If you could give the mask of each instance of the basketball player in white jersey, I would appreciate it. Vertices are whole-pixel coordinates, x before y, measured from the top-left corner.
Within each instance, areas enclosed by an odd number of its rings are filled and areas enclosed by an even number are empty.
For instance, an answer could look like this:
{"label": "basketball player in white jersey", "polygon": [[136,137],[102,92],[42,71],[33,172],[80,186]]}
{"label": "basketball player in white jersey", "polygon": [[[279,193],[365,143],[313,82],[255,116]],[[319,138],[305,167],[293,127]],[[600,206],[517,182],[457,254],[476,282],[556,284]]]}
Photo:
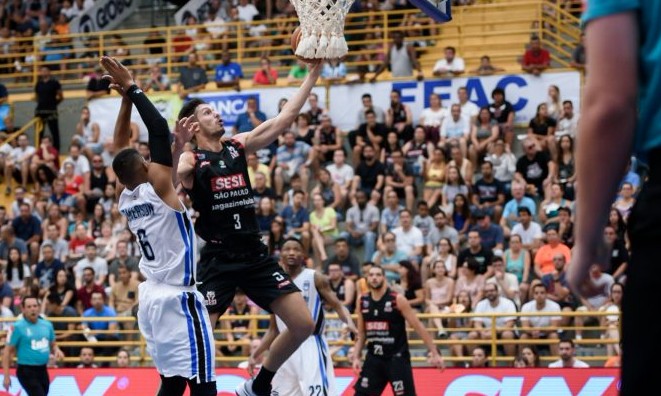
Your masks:
{"label": "basketball player in white jersey", "polygon": [[[332,361],[327,342],[323,334],[325,328],[323,306],[324,302],[332,307],[351,332],[357,335],[357,329],[347,309],[337,297],[330,287],[329,279],[324,275],[313,270],[305,267],[302,243],[293,237],[284,242],[281,252],[280,264],[302,293],[315,325],[315,330],[284,363],[277,372],[272,382],[272,396],[297,396],[320,395],[334,396],[339,395],[335,385],[335,379]],[[264,336],[261,345],[251,354],[249,370],[252,371],[254,364],[263,353],[268,350],[278,334],[286,329],[284,322],[275,315],[271,315],[270,327]]]}
{"label": "basketball player in white jersey", "polygon": [[[114,134],[114,143],[118,153],[112,165],[118,179],[117,188],[120,212],[127,217],[130,230],[138,237],[142,255],[138,268],[147,280],[139,285],[138,324],[162,381],[158,396],[181,396],[188,385],[192,396],[216,395],[213,334],[203,297],[196,289],[196,240],[190,218],[175,191],[173,183],[173,157],[170,144],[170,131],[166,121],[132,79],[128,69],[112,58],[103,57],[101,63],[108,72],[112,85],[123,97]],[[152,163],[147,163],[136,149],[129,148],[131,107],[134,103],[148,129]],[[175,131],[175,150],[181,148],[189,137],[182,123]]]}

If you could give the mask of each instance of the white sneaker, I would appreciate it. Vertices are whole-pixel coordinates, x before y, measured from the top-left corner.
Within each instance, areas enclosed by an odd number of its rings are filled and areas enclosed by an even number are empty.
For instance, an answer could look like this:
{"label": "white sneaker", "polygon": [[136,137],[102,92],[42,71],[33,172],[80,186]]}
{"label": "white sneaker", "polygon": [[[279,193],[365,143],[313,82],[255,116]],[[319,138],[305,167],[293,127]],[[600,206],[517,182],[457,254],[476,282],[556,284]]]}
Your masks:
{"label": "white sneaker", "polygon": [[236,395],[239,396],[258,396],[252,390],[253,379],[251,378],[240,384],[239,384],[235,390]]}

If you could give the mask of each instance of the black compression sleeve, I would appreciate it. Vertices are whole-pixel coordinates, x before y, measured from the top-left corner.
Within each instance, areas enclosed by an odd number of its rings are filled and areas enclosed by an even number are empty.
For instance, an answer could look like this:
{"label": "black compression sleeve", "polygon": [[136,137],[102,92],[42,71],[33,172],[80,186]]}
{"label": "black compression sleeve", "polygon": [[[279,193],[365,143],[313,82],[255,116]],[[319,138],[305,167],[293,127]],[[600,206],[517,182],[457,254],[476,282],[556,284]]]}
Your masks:
{"label": "black compression sleeve", "polygon": [[147,97],[142,90],[137,87],[137,85],[132,85],[127,91],[127,95],[134,104],[147,128],[149,136],[149,145],[151,161],[169,167],[173,167],[173,160],[171,151],[170,136],[170,130],[166,120],[160,114],[153,104]]}

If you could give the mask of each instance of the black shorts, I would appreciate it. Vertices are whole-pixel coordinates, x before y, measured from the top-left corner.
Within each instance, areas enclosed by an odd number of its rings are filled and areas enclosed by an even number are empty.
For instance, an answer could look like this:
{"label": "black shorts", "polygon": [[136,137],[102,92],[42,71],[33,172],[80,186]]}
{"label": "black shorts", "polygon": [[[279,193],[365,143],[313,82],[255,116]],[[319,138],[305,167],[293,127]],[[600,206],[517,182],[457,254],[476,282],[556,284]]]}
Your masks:
{"label": "black shorts", "polygon": [[354,386],[357,395],[374,396],[382,394],[387,384],[390,382],[394,396],[416,396],[410,357],[410,353],[406,352],[394,356],[390,358],[383,358],[368,354],[363,365],[360,375]]}
{"label": "black shorts", "polygon": [[237,288],[241,288],[251,300],[265,310],[271,313],[270,304],[282,295],[300,291],[289,277],[269,254],[266,246],[249,249],[234,249],[237,253],[216,247],[212,244],[207,244],[203,249],[198,265],[197,280],[202,283],[197,287],[205,299],[205,304],[209,313],[224,313],[230,305],[233,299]]}

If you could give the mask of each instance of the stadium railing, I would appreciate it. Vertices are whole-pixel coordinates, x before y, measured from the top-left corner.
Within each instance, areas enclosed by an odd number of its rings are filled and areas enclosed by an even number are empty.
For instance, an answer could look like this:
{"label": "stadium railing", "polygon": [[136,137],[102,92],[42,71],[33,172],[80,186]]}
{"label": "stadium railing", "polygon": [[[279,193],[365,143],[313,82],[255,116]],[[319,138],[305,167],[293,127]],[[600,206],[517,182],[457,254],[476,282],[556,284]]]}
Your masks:
{"label": "stadium railing", "polygon": [[[199,36],[188,44],[176,41],[185,35],[185,29],[204,28],[206,25],[165,27],[108,31],[40,37],[18,37],[7,40],[8,51],[0,55],[0,80],[11,90],[32,88],[38,78],[38,67],[47,66],[54,69],[53,74],[62,84],[65,89],[81,89],[86,82],[84,76],[92,73],[100,55],[110,54],[127,63],[138,76],[147,75],[149,67],[148,59],[161,58],[160,64],[172,81],[177,74],[178,68],[186,64],[187,47],[193,48],[197,44],[196,52],[205,59],[200,63],[208,68],[209,81],[213,81],[213,68],[220,63],[221,54],[226,49],[230,51],[232,60],[242,64],[245,78],[241,83],[250,86],[250,78],[258,68],[261,55],[268,53],[273,65],[281,74],[285,74],[294,58],[289,50],[291,32],[298,23],[295,18],[279,18],[248,23],[234,22],[224,24],[225,32],[216,38],[209,36]],[[523,54],[530,35],[535,34],[542,38],[544,46],[551,50],[553,60],[558,67],[568,67],[572,48],[579,42],[580,32],[578,19],[569,11],[550,0],[501,0],[497,1],[481,1],[476,5],[453,7],[453,23],[438,26],[417,10],[379,11],[350,14],[346,21],[345,32],[350,49],[349,55],[345,60],[349,71],[361,66],[372,70],[380,63],[387,51],[393,31],[404,32],[407,41],[421,43],[416,48],[426,75],[430,76],[433,63],[442,57],[442,47],[453,44],[467,63],[467,70],[477,66],[482,55],[490,55],[495,65],[503,64],[508,72],[519,71],[518,60]],[[145,44],[145,40],[153,32],[165,40],[165,44]],[[259,25],[264,25],[266,33],[262,36],[251,36],[249,32]],[[207,88],[217,89],[211,82]],[[390,78],[389,73],[384,73],[383,78]],[[162,54],[149,54],[160,50]]]}
{"label": "stadium railing", "polygon": [[[450,339],[439,339],[434,336],[434,342],[443,351],[444,359],[451,364],[468,362],[472,359],[470,355],[459,357],[450,355],[449,348],[455,345],[469,346],[479,345],[488,347],[491,366],[511,366],[515,356],[507,356],[500,350],[505,344],[534,345],[538,347],[547,347],[559,341],[552,339],[503,340],[497,338],[496,332],[502,329],[496,326],[496,318],[505,316],[517,318],[516,331],[524,331],[529,329],[520,325],[519,318],[524,317],[558,316],[575,318],[579,316],[596,318],[620,316],[619,313],[598,311],[588,312],[533,313],[499,314],[494,313],[484,314],[467,313],[457,314],[417,314],[430,333],[436,335],[436,329],[430,328],[428,321],[434,318],[450,319],[465,318],[490,318],[492,339],[486,340]],[[107,347],[126,348],[132,351],[132,360],[144,366],[151,366],[151,358],[147,352],[145,342],[137,328],[137,323],[134,317],[85,318],[79,317],[63,318],[47,318],[54,323],[76,323],[76,330],[67,333],[78,336],[79,341],[58,341],[58,345],[63,348],[78,348],[85,347],[102,348]],[[604,346],[618,344],[621,340],[602,337],[608,326],[596,325],[544,328],[548,331],[562,331],[562,338],[572,338],[580,351],[586,351],[579,358],[595,366],[601,366],[608,358]],[[233,330],[228,326],[222,326],[222,322],[230,322],[234,320],[268,321],[269,315],[223,315],[214,332],[216,350],[230,346],[237,347],[238,354],[226,357],[216,352],[216,361],[219,366],[233,365],[246,360],[247,356],[240,353],[242,347],[247,347],[249,340],[244,340],[226,341],[227,333],[250,333],[250,339],[260,338],[266,329],[255,326],[248,330],[243,329]],[[91,342],[84,339],[85,333],[82,327],[83,322],[117,322],[121,324],[119,330],[95,331],[91,334],[116,334],[121,340]],[[340,340],[331,335],[346,331],[343,327],[337,327],[336,323],[337,315],[329,314],[326,319],[334,323],[326,326],[326,335],[330,347],[353,347],[353,341],[347,337]],[[411,328],[407,328],[409,343],[413,352],[419,349],[419,353],[412,353],[412,362],[423,365],[426,361],[426,350],[422,341]],[[0,325],[5,330],[0,330],[0,347],[4,347],[7,335],[15,318],[0,318]],[[445,327],[449,335],[474,330],[472,327],[460,328]],[[333,355],[333,360],[338,365],[349,365],[346,355],[337,356]],[[95,356],[96,362],[115,362],[115,356]],[[557,360],[558,356],[548,355],[541,356],[542,363]],[[79,361],[79,356],[66,356],[65,362],[73,363]],[[584,331],[582,339],[575,339],[572,335],[577,330]],[[126,324],[129,329],[122,329]]]}

